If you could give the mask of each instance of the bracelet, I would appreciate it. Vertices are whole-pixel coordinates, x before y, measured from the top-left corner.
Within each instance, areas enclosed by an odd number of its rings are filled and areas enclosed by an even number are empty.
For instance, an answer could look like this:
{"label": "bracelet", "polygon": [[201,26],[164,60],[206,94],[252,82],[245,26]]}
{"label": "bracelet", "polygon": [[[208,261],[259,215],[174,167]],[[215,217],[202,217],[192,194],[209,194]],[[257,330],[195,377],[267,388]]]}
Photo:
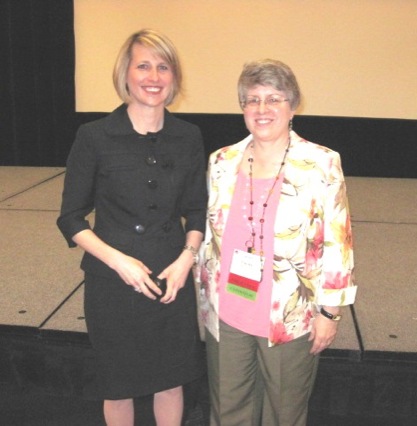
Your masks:
{"label": "bracelet", "polygon": [[191,252],[193,256],[194,261],[193,266],[196,266],[198,262],[198,253],[196,249],[193,246],[189,245],[185,245],[183,248],[183,250],[187,250]]}
{"label": "bracelet", "polygon": [[320,314],[321,314],[327,318],[333,321],[340,321],[342,317],[340,314],[332,314],[324,309],[325,308],[321,308],[320,310]]}

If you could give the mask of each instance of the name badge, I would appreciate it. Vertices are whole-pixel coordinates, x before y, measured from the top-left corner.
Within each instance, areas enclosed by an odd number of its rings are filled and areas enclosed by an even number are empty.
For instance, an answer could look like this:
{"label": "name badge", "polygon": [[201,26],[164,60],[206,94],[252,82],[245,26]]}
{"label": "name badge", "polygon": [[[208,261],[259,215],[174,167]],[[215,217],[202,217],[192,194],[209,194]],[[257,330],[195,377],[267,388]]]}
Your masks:
{"label": "name badge", "polygon": [[235,249],[237,250],[234,250],[230,270],[226,287],[226,291],[249,300],[254,301],[256,300],[258,289],[262,278],[262,274],[261,270],[262,258],[258,255]]}

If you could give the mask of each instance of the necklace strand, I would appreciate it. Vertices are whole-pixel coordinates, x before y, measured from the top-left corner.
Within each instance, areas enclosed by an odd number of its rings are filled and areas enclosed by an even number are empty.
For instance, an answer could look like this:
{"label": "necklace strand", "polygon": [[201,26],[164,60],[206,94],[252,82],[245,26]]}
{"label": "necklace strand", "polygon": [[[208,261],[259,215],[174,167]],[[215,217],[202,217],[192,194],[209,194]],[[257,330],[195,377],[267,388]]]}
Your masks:
{"label": "necklace strand", "polygon": [[[282,170],[285,164],[287,154],[290,148],[291,138],[289,137],[287,146],[285,150],[284,156],[281,163],[278,171],[276,175],[273,183],[271,187],[267,193],[267,197],[262,206],[262,213],[261,217],[259,221],[260,225],[259,243],[260,247],[259,254],[261,258],[261,272],[263,272],[264,258],[263,241],[264,237],[263,233],[265,220],[265,215],[269,200],[273,192]],[[251,229],[251,238],[246,244],[248,252],[254,254],[256,253],[255,248],[255,242],[256,234],[254,224],[253,208],[254,204],[253,195],[253,165],[254,159],[251,153],[248,159],[249,164],[250,194],[249,209],[250,213],[248,217]],[[253,149],[253,143],[250,148]]]}

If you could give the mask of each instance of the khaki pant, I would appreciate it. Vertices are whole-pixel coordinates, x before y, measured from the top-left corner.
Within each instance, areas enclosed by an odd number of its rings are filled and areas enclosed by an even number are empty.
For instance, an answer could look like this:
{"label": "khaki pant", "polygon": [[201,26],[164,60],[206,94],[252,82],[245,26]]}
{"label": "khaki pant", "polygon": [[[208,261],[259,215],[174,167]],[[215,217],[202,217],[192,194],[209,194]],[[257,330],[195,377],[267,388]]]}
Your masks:
{"label": "khaki pant", "polygon": [[312,391],[318,364],[318,357],[309,353],[312,343],[308,341],[308,335],[285,344],[269,348],[266,339],[253,336],[241,332],[221,322],[220,327],[220,344],[206,329],[206,341],[211,405],[212,409],[211,426],[306,426],[308,401]]}

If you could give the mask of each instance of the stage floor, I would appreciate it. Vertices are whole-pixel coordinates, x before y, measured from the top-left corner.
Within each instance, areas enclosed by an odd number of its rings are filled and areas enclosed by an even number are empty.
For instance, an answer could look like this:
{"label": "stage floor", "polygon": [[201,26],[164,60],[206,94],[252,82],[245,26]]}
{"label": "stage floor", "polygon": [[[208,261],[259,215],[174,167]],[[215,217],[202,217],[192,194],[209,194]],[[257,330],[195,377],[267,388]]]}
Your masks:
{"label": "stage floor", "polygon": [[[338,335],[331,348],[364,355],[375,352],[413,354],[417,353],[417,298],[415,289],[417,284],[417,251],[414,244],[417,239],[417,180],[410,179],[346,177],[352,216],[356,270],[355,274],[358,287],[357,300],[353,308],[345,308]],[[0,167],[0,295],[0,327],[27,327],[38,330],[82,333],[86,332],[83,310],[83,275],[79,267],[82,250],[69,248],[55,225],[59,212],[65,168]]]}
{"label": "stage floor", "polygon": [[[55,223],[59,212],[65,168],[0,167],[0,424],[36,426],[41,425],[102,425],[101,403],[81,399],[89,395],[89,387],[94,376],[95,359],[87,336],[83,311],[83,275],[79,267],[82,250],[68,248]],[[417,180],[346,177],[352,215],[358,292],[355,306],[345,309],[338,335],[332,346],[321,355],[316,383],[310,402],[309,426],[334,424],[341,425],[409,426],[417,424],[417,299],[415,291],[417,278]],[[208,381],[204,378],[185,386],[186,426],[208,426]],[[154,425],[151,398],[135,401],[139,413],[136,424]]]}

